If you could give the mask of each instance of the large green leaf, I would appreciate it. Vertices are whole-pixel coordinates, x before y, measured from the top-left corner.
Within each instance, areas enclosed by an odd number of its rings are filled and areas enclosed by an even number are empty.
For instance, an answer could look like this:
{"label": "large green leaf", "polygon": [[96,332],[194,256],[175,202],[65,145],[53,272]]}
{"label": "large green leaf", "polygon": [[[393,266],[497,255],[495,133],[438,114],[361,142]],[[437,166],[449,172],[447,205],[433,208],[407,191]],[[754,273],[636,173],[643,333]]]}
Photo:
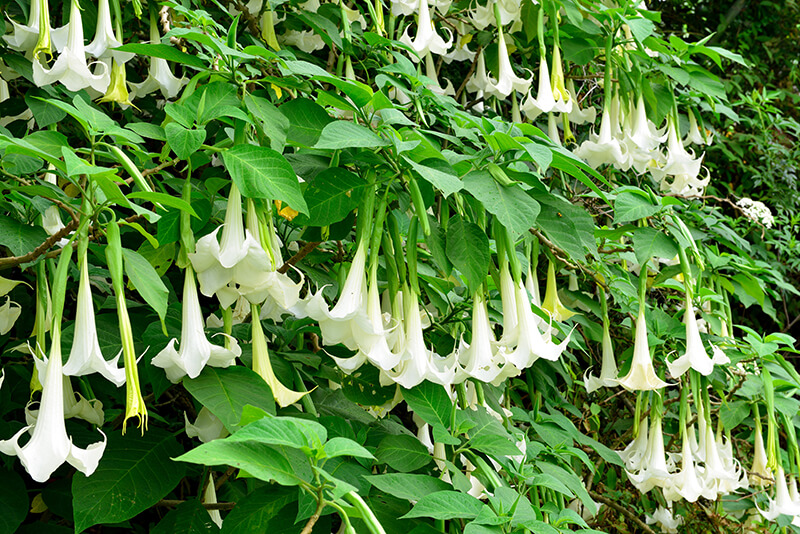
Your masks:
{"label": "large green leaf", "polygon": [[22,478],[15,472],[0,467],[0,534],[13,534],[24,520],[27,515],[29,503],[28,495]]}
{"label": "large green leaf", "polygon": [[251,476],[268,482],[273,480],[279,484],[286,486],[296,486],[303,481],[292,464],[286,456],[271,446],[253,441],[232,441],[230,437],[225,439],[218,439],[202,445],[176,458],[177,461],[213,466],[229,465],[244,470]]}
{"label": "large green leaf", "polygon": [[472,519],[478,516],[483,505],[481,501],[474,497],[465,493],[447,490],[429,494],[419,499],[416,505],[403,518],[427,517],[442,520],[458,518]]}
{"label": "large green leaf", "polygon": [[169,292],[154,267],[141,254],[129,249],[123,248],[122,251],[124,262],[125,271],[131,283],[145,300],[157,313],[162,320],[166,317],[168,297]]}
{"label": "large green leaf", "polygon": [[585,210],[570,203],[553,196],[543,196],[538,199],[542,208],[537,220],[537,224],[553,242],[575,260],[583,260],[587,251],[596,256],[596,247],[594,235],[594,224],[592,219]]}
{"label": "large green leaf", "polygon": [[223,161],[232,178],[245,197],[284,201],[294,209],[302,213],[308,213],[308,208],[301,192],[297,177],[291,166],[281,154],[267,147],[242,144],[233,147],[223,153]]}
{"label": "large green leaf", "polygon": [[343,168],[332,167],[322,171],[314,177],[304,194],[308,209],[308,216],[299,215],[295,221],[297,225],[326,226],[343,220],[358,204],[367,184],[363,178]]}
{"label": "large green leaf", "polygon": [[20,256],[32,251],[44,242],[48,236],[46,232],[40,227],[25,224],[5,215],[0,215],[0,245],[8,247],[13,255]]}
{"label": "large green leaf", "polygon": [[272,392],[267,384],[257,373],[243,366],[233,366],[225,368],[206,366],[198,377],[191,379],[186,376],[183,380],[183,384],[187,391],[218,418],[229,432],[234,432],[238,429],[244,406],[251,405],[262,409],[268,413],[275,414],[275,404]]}
{"label": "large green leaf", "polygon": [[293,145],[309,147],[316,144],[325,126],[334,120],[321,106],[306,98],[296,98],[281,105],[278,109],[289,121],[289,128],[287,142]]}
{"label": "large green leaf", "polygon": [[170,460],[183,450],[171,433],[152,427],[142,436],[133,431],[124,436],[116,433],[109,435],[107,447],[96,471],[89,477],[77,472],[72,481],[75,533],[81,532],[92,525],[102,523],[116,523],[127,520],[155,504],[169,493],[183,478],[186,467]]}
{"label": "large green leaf", "polygon": [[197,56],[183,52],[173,46],[162,44],[129,43],[115,49],[124,52],[130,52],[139,55],[159,58],[174,62],[181,63],[201,69],[207,68],[206,62]]}
{"label": "large green leaf", "polygon": [[432,493],[451,489],[450,485],[442,480],[428,475],[403,473],[386,473],[388,474],[374,475],[364,477],[374,486],[384,492],[399,498],[411,501],[416,501],[423,497]]}
{"label": "large green leaf", "polygon": [[663,259],[672,259],[679,253],[678,246],[671,237],[651,227],[639,228],[634,232],[632,240],[637,260],[640,264],[644,264],[654,256]]}
{"label": "large green leaf", "polygon": [[335,121],[328,124],[324,127],[314,148],[323,149],[368,148],[375,148],[387,145],[389,142],[373,132],[368,128],[349,121]]}
{"label": "large green leaf", "polygon": [[535,200],[517,184],[505,186],[497,182],[488,171],[473,171],[463,178],[464,187],[477,199],[481,202],[487,211],[496,216],[500,223],[511,232],[513,239],[525,233],[533,226],[541,209],[539,203]]}
{"label": "large green leaf", "polygon": [[279,152],[283,152],[285,146],[290,124],[288,119],[270,102],[266,99],[248,93],[245,97],[244,101],[248,111],[260,122],[264,132],[269,137],[271,148]]}
{"label": "large green leaf", "polygon": [[434,167],[434,165],[441,167],[448,165],[445,161],[434,158],[430,158],[420,163],[418,163],[407,157],[403,156],[402,159],[409,164],[414,171],[421,177],[442,192],[446,197],[461,190],[464,186],[460,179],[454,173]]}
{"label": "large green leaf", "polygon": [[412,411],[430,425],[440,425],[444,428],[449,428],[452,411],[452,402],[443,386],[429,381],[425,381],[413,388],[403,390],[403,396]]}
{"label": "large green leaf", "polygon": [[387,464],[393,469],[404,473],[414,471],[426,465],[432,461],[432,457],[424,445],[422,445],[418,439],[410,435],[402,434],[400,435],[391,435],[384,438],[379,445],[375,455],[379,462]]}
{"label": "large green leaf", "polygon": [[452,263],[464,276],[469,287],[474,290],[483,282],[487,275],[490,260],[489,241],[484,231],[476,224],[459,218],[451,222],[446,234],[446,253],[448,258]]}
{"label": "large green leaf", "polygon": [[651,216],[661,210],[661,206],[654,205],[644,192],[625,191],[617,195],[614,202],[615,220],[618,223],[633,221]]}
{"label": "large green leaf", "polygon": [[171,122],[164,127],[167,141],[172,149],[178,157],[183,160],[188,160],[200,147],[205,140],[206,136],[206,129],[189,129],[175,122]]}
{"label": "large green leaf", "polygon": [[325,427],[315,421],[289,417],[264,417],[245,426],[228,439],[228,441],[249,441],[271,445],[298,448],[321,449],[323,444],[327,439],[327,431]]}

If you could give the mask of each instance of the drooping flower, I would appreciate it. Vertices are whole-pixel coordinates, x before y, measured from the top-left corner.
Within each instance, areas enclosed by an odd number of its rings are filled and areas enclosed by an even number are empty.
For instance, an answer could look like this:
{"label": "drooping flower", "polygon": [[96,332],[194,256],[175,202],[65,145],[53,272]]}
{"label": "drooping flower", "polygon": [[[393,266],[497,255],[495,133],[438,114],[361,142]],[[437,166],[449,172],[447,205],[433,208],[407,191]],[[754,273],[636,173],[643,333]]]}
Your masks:
{"label": "drooping flower", "polygon": [[68,360],[63,369],[64,374],[70,376],[81,376],[97,372],[118,387],[125,383],[125,369],[117,366],[121,353],[111,360],[106,360],[101,351],[97,332],[90,284],[89,280],[87,255],[84,251],[80,260],[80,280],[78,290],[73,342]]}
{"label": "drooping flower", "polygon": [[651,166],[649,170],[654,179],[661,184],[661,190],[683,195],[701,195],[703,190],[710,181],[710,173],[706,170],[706,178],[700,178],[701,167],[704,153],[697,157],[686,150],[678,137],[675,117],[670,117],[667,133],[667,153],[663,164],[656,166]]}
{"label": "drooping flower", "polygon": [[495,2],[488,2],[484,5],[478,3],[471,10],[469,15],[473,23],[478,30],[482,30],[488,26],[497,24],[494,11],[494,5],[496,4],[499,12],[500,20],[500,24],[504,26],[513,22],[515,23],[521,20],[520,13],[521,0],[498,0]]}
{"label": "drooping flower", "polygon": [[91,43],[85,47],[85,52],[98,59],[112,58],[118,63],[123,65],[134,57],[134,53],[112,50],[122,46],[122,43],[116,38],[111,18],[111,14],[108,0],[98,0],[97,23],[95,36]]}
{"label": "drooping flower", "polygon": [[490,77],[488,85],[486,89],[486,94],[502,99],[510,95],[514,90],[524,94],[529,90],[533,78],[524,79],[517,76],[514,71],[511,62],[502,28],[499,28],[498,37],[498,77],[496,81]]}
{"label": "drooping flower", "polygon": [[501,365],[505,363],[505,359],[494,337],[491,327],[483,294],[479,291],[473,295],[473,309],[471,335],[471,343],[466,343],[462,337],[457,353],[457,359],[460,367],[458,373],[462,378],[471,377],[484,382],[492,382],[501,373]]}
{"label": "drooping flower", "polygon": [[111,59],[111,70],[110,81],[106,93],[97,101],[102,102],[115,102],[124,108],[132,104],[126,81],[126,75],[124,63],[120,63],[115,59]]}
{"label": "drooping flower", "polygon": [[772,471],[769,467],[766,452],[762,435],[760,422],[757,422],[755,432],[754,455],[753,464],[750,470],[749,480],[751,484],[762,486],[768,485],[772,483],[773,477]]}
{"label": "drooping flower", "polygon": [[711,145],[713,142],[713,134],[706,133],[703,129],[699,127],[694,113],[690,111],[688,112],[689,120],[689,125],[686,137],[683,140],[684,147],[685,146],[691,143],[699,145]]}
{"label": "drooping flower", "polygon": [[[139,96],[143,96],[159,90],[165,99],[170,99],[176,97],[182,88],[188,81],[183,77],[179,79],[172,72],[166,60],[161,58],[151,57],[148,75],[142,83],[131,83],[130,99],[132,100]],[[158,28],[154,17],[151,17],[150,26],[150,43],[155,44],[160,43],[160,37]]]}
{"label": "drooping flower", "polygon": [[649,347],[647,336],[647,328],[645,318],[645,306],[641,304],[636,324],[636,328],[634,346],[633,356],[630,369],[627,375],[619,380],[619,384],[629,391],[648,390],[653,390],[660,389],[669,385],[657,376],[654,369]]}
{"label": "drooping flower", "polygon": [[684,518],[680,516],[674,518],[671,508],[666,508],[660,505],[652,515],[646,514],[646,522],[648,525],[653,524],[658,524],[662,531],[668,534],[677,534],[679,525],[680,526],[684,523]]}
{"label": "drooping flower", "polygon": [[221,420],[210,411],[204,405],[199,412],[194,423],[190,422],[184,411],[185,426],[185,430],[188,437],[197,437],[201,442],[206,443],[218,439],[226,437],[229,433],[225,428]]}
{"label": "drooping flower", "polygon": [[50,28],[49,5],[47,0],[33,0],[30,4],[30,8],[27,25],[23,25],[9,18],[13,28],[13,32],[2,36],[10,48],[16,51],[22,52],[27,55],[42,50],[49,54],[51,50],[51,43],[60,51],[66,38],[66,26],[56,29]]}
{"label": "drooping flower", "polygon": [[549,313],[554,320],[561,322],[567,320],[577,313],[566,308],[561,302],[558,295],[554,265],[551,259],[549,263],[545,296],[541,308]]}
{"label": "drooping flower", "polygon": [[266,339],[259,318],[258,305],[252,305],[251,315],[252,333],[252,348],[253,370],[262,377],[269,386],[276,401],[281,407],[285,407],[298,401],[309,392],[293,391],[282,384],[275,375],[271,364],[269,352]]}
{"label": "drooping flower", "polygon": [[[410,27],[407,27],[403,35],[400,39],[400,42],[412,48],[421,59],[429,52],[439,55],[445,55],[450,48],[453,42],[452,31],[445,29],[449,34],[449,40],[445,41],[436,31],[434,24],[431,18],[428,0],[419,0],[418,10],[417,33],[413,40],[409,35]],[[413,61],[419,61],[416,57],[412,56]]]}
{"label": "drooping flower", "polygon": [[668,486],[664,490],[664,494],[667,499],[674,500],[682,498],[689,502],[696,502],[699,497],[703,494],[703,487],[698,477],[697,470],[691,449],[691,444],[684,427],[681,457],[681,470],[673,475]]}
{"label": "drooping flower", "polygon": [[[50,356],[47,361],[46,372],[42,381],[43,388],[39,412],[35,424],[23,428],[9,440],[0,442],[0,453],[18,456],[32,479],[38,482],[46,482],[55,470],[66,462],[88,476],[94,472],[105,449],[107,437],[101,432],[103,439],[83,449],[73,444],[66,430],[64,416],[64,405],[60,323],[52,325],[52,338]],[[25,445],[19,446],[20,436],[31,430],[31,438]]]}
{"label": "drooping flower", "polygon": [[612,341],[610,335],[608,319],[604,317],[603,328],[603,334],[601,346],[602,352],[602,360],[600,377],[596,378],[590,374],[588,370],[584,376],[584,383],[587,393],[591,393],[601,387],[616,387],[620,384],[617,379],[617,368]]}
{"label": "drooping flower", "polygon": [[638,432],[634,439],[621,451],[616,451],[624,463],[626,470],[632,472],[639,471],[643,465],[643,460],[647,451],[648,443],[648,439],[649,417],[643,417],[640,422]]}
{"label": "drooping flower", "polygon": [[661,415],[653,414],[647,444],[647,448],[641,463],[641,469],[635,473],[628,471],[628,476],[634,486],[640,491],[645,493],[656,487],[664,487],[669,484],[672,476],[668,467],[664,447],[664,442]]}
{"label": "drooping flower", "polygon": [[185,270],[185,279],[182,306],[182,321],[180,347],[175,349],[176,339],[171,339],[168,345],[152,359],[152,364],[165,370],[168,379],[174,383],[178,383],[185,375],[195,379],[206,365],[217,367],[228,367],[234,364],[237,357],[241,356],[241,350],[235,338],[229,337],[230,344],[229,348],[216,345],[208,341],[204,331],[204,324],[193,271],[188,265]]}
{"label": "drooping flower", "polygon": [[434,82],[426,86],[427,88],[438,95],[446,95],[455,96],[455,90],[450,80],[447,80],[447,84],[445,88],[442,88],[438,79],[432,55],[429,52],[425,57],[425,76]]}
{"label": "drooping flower", "polygon": [[569,93],[570,98],[573,103],[572,109],[568,115],[570,122],[576,125],[587,123],[593,124],[596,119],[596,110],[593,106],[589,105],[582,110],[579,105],[579,100],[574,86],[574,82],[571,78],[566,81],[566,88]]}
{"label": "drooping flower", "polygon": [[586,161],[591,167],[596,168],[604,164],[610,164],[616,167],[624,167],[628,159],[627,149],[620,142],[617,138],[612,135],[612,116],[610,108],[604,105],[601,121],[599,134],[590,133],[589,138],[586,140],[574,151],[575,155]]}
{"label": "drooping flower", "polygon": [[800,503],[793,502],[787,484],[785,472],[783,467],[779,465],[776,473],[775,492],[774,498],[769,498],[769,505],[766,512],[756,505],[759,512],[766,520],[774,520],[780,515],[784,515],[795,516],[800,515]]}
{"label": "drooping flower", "polygon": [[309,54],[321,49],[325,47],[325,43],[321,36],[313,30],[306,30],[302,31],[292,30],[287,30],[281,37],[281,42],[285,45],[294,46]]}
{"label": "drooping flower", "polygon": [[631,126],[623,131],[623,142],[629,155],[631,164],[637,173],[643,173],[649,168],[656,165],[659,158],[658,146],[665,140],[667,135],[662,128],[660,132],[652,122],[647,118],[643,95],[639,94],[635,112],[630,114]]}
{"label": "drooping flower", "polygon": [[[202,501],[205,504],[217,504],[217,498],[213,474],[209,472],[209,478],[204,491]],[[219,510],[212,509],[208,508],[207,511],[212,521],[217,527],[221,529],[223,525],[223,521]]]}
{"label": "drooping flower", "polygon": [[42,63],[41,53],[33,58],[33,75],[34,83],[40,87],[60,81],[69,91],[79,91],[85,88],[91,88],[100,93],[104,93],[110,84],[110,71],[104,63],[98,61],[95,71],[100,71],[99,75],[92,73],[86,60],[83,30],[79,4],[79,0],[72,0],[67,41],[54,64],[48,70]]}
{"label": "drooping flower", "polygon": [[731,457],[728,462],[723,460],[718,442],[714,437],[711,425],[706,424],[705,433],[705,466],[700,478],[704,488],[703,496],[712,500],[721,494],[727,494],[741,487],[747,487],[747,479],[738,463]]}
{"label": "drooping flower", "polygon": [[684,321],[686,329],[686,350],[683,356],[671,362],[667,361],[667,365],[672,376],[676,378],[682,375],[690,368],[705,376],[709,375],[713,371],[714,363],[705,350],[698,328],[697,321],[691,301],[687,293],[687,299],[684,317]]}

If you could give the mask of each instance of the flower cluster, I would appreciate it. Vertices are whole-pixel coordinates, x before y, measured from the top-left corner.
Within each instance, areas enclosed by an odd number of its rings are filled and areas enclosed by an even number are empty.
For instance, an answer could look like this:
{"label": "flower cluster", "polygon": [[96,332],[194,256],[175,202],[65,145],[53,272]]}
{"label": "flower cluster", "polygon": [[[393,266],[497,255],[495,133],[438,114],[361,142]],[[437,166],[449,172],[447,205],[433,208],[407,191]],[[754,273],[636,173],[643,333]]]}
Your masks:
{"label": "flower cluster", "polygon": [[774,218],[770,209],[770,208],[760,201],[753,200],[749,198],[742,198],[735,204],[742,209],[742,211],[747,218],[755,222],[763,225],[767,228],[772,228],[774,222]]}

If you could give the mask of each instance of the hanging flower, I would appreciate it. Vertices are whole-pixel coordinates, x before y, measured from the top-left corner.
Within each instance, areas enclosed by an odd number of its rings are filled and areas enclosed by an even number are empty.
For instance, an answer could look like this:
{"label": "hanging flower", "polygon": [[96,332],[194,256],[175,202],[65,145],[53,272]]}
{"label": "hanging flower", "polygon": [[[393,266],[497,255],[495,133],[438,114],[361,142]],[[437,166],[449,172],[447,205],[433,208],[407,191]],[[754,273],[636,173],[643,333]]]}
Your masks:
{"label": "hanging flower", "polygon": [[[176,97],[182,88],[188,81],[183,77],[179,79],[172,72],[166,60],[161,58],[151,57],[148,75],[144,81],[140,83],[130,83],[132,89],[130,93],[130,99],[132,100],[139,96],[143,96],[159,90],[165,99],[171,99]],[[150,22],[150,43],[155,44],[160,43],[160,37],[158,28],[154,16]]]}
{"label": "hanging flower", "polygon": [[216,367],[228,367],[234,364],[237,357],[241,356],[241,350],[235,338],[228,336],[230,343],[229,348],[216,345],[209,342],[205,334],[202,313],[199,302],[195,280],[192,268],[187,266],[185,272],[185,279],[182,306],[182,322],[180,348],[175,350],[176,339],[171,339],[168,345],[151,360],[153,365],[164,369],[169,380],[174,383],[178,382],[185,376],[196,378],[207,364]]}
{"label": "hanging flower", "polygon": [[773,477],[772,471],[769,467],[763,439],[762,435],[760,422],[756,423],[754,450],[754,456],[752,468],[750,470],[749,480],[751,484],[762,486],[768,485],[772,483]]}
{"label": "hanging flower", "polygon": [[654,524],[658,524],[662,531],[668,534],[678,534],[678,527],[682,525],[684,521],[684,518],[680,516],[674,518],[671,508],[666,508],[660,505],[652,515],[646,514],[646,523],[649,525]]}
{"label": "hanging flower", "polygon": [[779,515],[800,516],[800,503],[793,502],[788,487],[784,470],[782,466],[779,466],[776,473],[775,494],[774,498],[769,498],[769,505],[766,511],[762,510],[756,503],[756,507],[761,515],[768,520],[775,520]]}
{"label": "hanging flower", "polygon": [[713,142],[713,134],[707,133],[697,125],[697,120],[693,111],[688,111],[689,121],[689,125],[686,137],[682,141],[684,146],[693,143],[699,145],[711,145]]}
{"label": "hanging flower", "polygon": [[462,337],[457,352],[457,357],[460,367],[458,375],[462,378],[472,377],[483,382],[492,382],[501,373],[501,365],[505,363],[505,358],[494,337],[489,319],[485,301],[482,292],[478,291],[473,296],[473,309],[471,335],[471,342],[467,344]]}
{"label": "hanging flower", "polygon": [[574,151],[575,155],[586,161],[591,167],[596,168],[604,164],[610,164],[619,168],[627,166],[628,156],[627,148],[616,138],[612,134],[612,116],[611,111],[608,107],[604,107],[601,120],[600,130],[600,134],[590,133],[589,138],[586,140]]}
{"label": "hanging flower", "polygon": [[566,308],[561,302],[558,296],[558,292],[556,284],[556,279],[553,261],[550,260],[548,267],[547,283],[545,296],[541,308],[549,313],[552,318],[557,321],[562,322],[567,320],[577,313]]}
{"label": "hanging flower", "polygon": [[573,124],[578,125],[588,123],[593,124],[596,119],[596,110],[593,106],[589,105],[582,110],[579,105],[579,100],[574,86],[574,82],[571,78],[566,81],[566,88],[573,103],[572,109],[568,115],[569,119]]}
{"label": "hanging flower", "polygon": [[631,127],[623,131],[623,143],[631,159],[631,163],[636,172],[643,173],[649,168],[656,165],[661,155],[657,150],[659,145],[666,140],[667,135],[663,129],[659,131],[652,122],[647,118],[643,95],[639,94],[635,112],[629,115],[631,122]]}
{"label": "hanging flower", "polygon": [[[103,440],[90,445],[85,450],[73,444],[66,430],[64,416],[64,405],[60,324],[53,324],[51,349],[42,383],[43,388],[39,411],[35,424],[23,428],[9,440],[0,442],[0,453],[18,456],[26,470],[35,482],[46,482],[57,468],[66,462],[88,476],[94,472],[105,449],[107,437],[101,432]],[[31,438],[24,446],[19,445],[19,438],[27,431],[31,431]]]}
{"label": "hanging flower", "polygon": [[692,304],[687,293],[687,298],[686,307],[684,315],[684,321],[686,328],[686,350],[683,356],[671,362],[667,361],[667,365],[672,376],[676,378],[682,375],[690,368],[705,376],[709,375],[713,371],[714,363],[705,350],[698,328],[697,321]]}
{"label": "hanging flower", "polygon": [[34,83],[40,87],[60,81],[69,91],[79,91],[85,88],[91,88],[100,93],[104,93],[110,84],[110,75],[109,70],[103,62],[98,62],[95,71],[101,71],[99,75],[92,73],[86,61],[83,30],[79,4],[79,0],[72,0],[67,42],[58,58],[49,70],[42,63],[41,54],[37,54],[33,61],[33,75]]}
{"label": "hanging flower", "polygon": [[647,444],[647,448],[641,464],[641,469],[636,473],[628,471],[627,474],[633,485],[640,491],[645,493],[656,487],[665,487],[670,483],[671,477],[670,471],[667,465],[663,436],[661,416],[653,414]]}
{"label": "hanging flower", "polygon": [[624,463],[627,471],[634,472],[641,470],[643,466],[643,461],[648,448],[648,437],[649,419],[645,416],[640,422],[637,435],[631,443],[623,450],[617,452]]}
{"label": "hanging flower", "polygon": [[442,96],[446,95],[455,96],[455,90],[450,80],[447,80],[447,85],[444,89],[441,86],[436,73],[436,69],[433,60],[432,56],[429,52],[425,57],[426,75],[433,83],[426,85],[428,89],[437,94]]}
{"label": "hanging flower", "polygon": [[647,328],[645,320],[645,309],[644,305],[640,305],[639,314],[636,323],[636,327],[633,357],[630,369],[627,375],[623,378],[619,380],[619,384],[629,391],[648,390],[653,390],[660,389],[669,385],[658,377],[655,372],[653,365],[647,338]]}
{"label": "hanging flower", "polygon": [[683,435],[681,458],[681,470],[673,475],[668,486],[664,490],[665,499],[675,500],[682,498],[689,502],[696,502],[699,497],[703,494],[704,489],[698,477],[697,470],[692,453],[690,440],[684,430]]}
{"label": "hanging flower", "polygon": [[[667,153],[664,159],[664,163],[656,167],[651,167],[649,171],[655,180],[661,183],[661,190],[683,195],[695,195],[700,194],[710,180],[710,174],[707,169],[705,179],[699,177],[704,153],[697,157],[686,150],[678,137],[675,117],[670,117],[667,133]],[[667,180],[672,176],[672,181]]]}
{"label": "hanging flower", "polygon": [[132,105],[130,95],[127,88],[126,79],[126,75],[124,63],[120,63],[115,59],[111,59],[112,66],[109,85],[105,95],[99,99],[99,102],[115,102],[124,108],[124,107]]}
{"label": "hanging flower", "polygon": [[285,45],[294,46],[309,54],[321,49],[325,47],[325,42],[319,34],[312,30],[296,31],[298,30],[287,30],[281,37],[281,43]]}
{"label": "hanging flower", "polygon": [[517,76],[514,72],[511,62],[502,28],[499,28],[498,37],[498,77],[496,81],[489,77],[486,94],[502,99],[510,95],[514,90],[524,94],[529,90],[533,78],[524,79]]}
{"label": "hanging flower", "polygon": [[188,437],[197,437],[203,443],[205,443],[228,436],[229,432],[225,428],[221,420],[216,417],[210,410],[203,406],[199,412],[194,423],[191,423],[184,411],[185,427],[185,431]]}
{"label": "hanging flower", "polygon": [[[400,42],[412,48],[420,58],[424,57],[428,52],[439,55],[445,55],[451,46],[453,41],[452,33],[448,30],[449,38],[447,42],[437,33],[433,22],[431,18],[428,4],[428,0],[419,0],[418,9],[418,24],[417,33],[413,41],[409,36],[409,31],[410,27],[407,27],[403,35],[400,39]],[[416,57],[412,56],[413,61],[419,61]]]}
{"label": "hanging flower", "polygon": [[123,64],[131,60],[135,55],[134,53],[117,51],[112,49],[122,47],[122,43],[117,39],[114,33],[114,28],[112,23],[110,9],[108,0],[99,0],[98,4],[96,32],[93,41],[85,47],[85,52],[98,59],[113,58],[118,64]]}
{"label": "hanging flower", "polygon": [[587,393],[591,393],[601,387],[617,387],[619,384],[617,377],[617,367],[612,343],[609,330],[609,324],[606,317],[604,318],[603,327],[603,334],[601,346],[602,348],[602,360],[600,377],[596,378],[590,374],[588,369],[584,375],[584,383]]}
{"label": "hanging flower", "polygon": [[84,251],[80,260],[80,279],[77,298],[76,315],[73,341],[68,360],[63,369],[64,374],[70,376],[82,376],[96,372],[100,374],[118,387],[125,383],[125,370],[117,366],[121,353],[111,360],[106,360],[101,351],[97,332],[90,284],[89,280],[87,255]]}

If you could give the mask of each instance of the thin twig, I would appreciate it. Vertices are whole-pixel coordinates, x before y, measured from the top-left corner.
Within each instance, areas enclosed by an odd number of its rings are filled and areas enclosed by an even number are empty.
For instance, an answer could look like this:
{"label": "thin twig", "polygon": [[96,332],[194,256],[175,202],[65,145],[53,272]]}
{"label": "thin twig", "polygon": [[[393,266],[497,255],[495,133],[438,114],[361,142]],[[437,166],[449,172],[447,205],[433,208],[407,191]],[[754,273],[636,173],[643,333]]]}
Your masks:
{"label": "thin twig", "polygon": [[286,261],[278,270],[279,273],[284,274],[288,271],[291,266],[293,266],[301,260],[316,248],[322,242],[308,242],[293,256]]}
{"label": "thin twig", "polygon": [[24,263],[28,263],[38,258],[46,252],[59,241],[77,228],[79,224],[77,217],[57,232],[48,237],[44,242],[29,253],[19,256],[0,258],[0,270],[12,268]]}
{"label": "thin twig", "polygon": [[613,509],[621,513],[638,526],[642,532],[649,534],[656,534],[649,526],[632,512],[626,508],[618,504],[610,499],[590,490],[589,493],[592,498],[601,502]]}
{"label": "thin twig", "polygon": [[467,84],[469,80],[472,76],[476,68],[478,58],[482,51],[482,47],[480,47],[476,50],[476,54],[468,71],[466,75],[463,79],[461,84],[456,92],[455,99],[458,101]]}

